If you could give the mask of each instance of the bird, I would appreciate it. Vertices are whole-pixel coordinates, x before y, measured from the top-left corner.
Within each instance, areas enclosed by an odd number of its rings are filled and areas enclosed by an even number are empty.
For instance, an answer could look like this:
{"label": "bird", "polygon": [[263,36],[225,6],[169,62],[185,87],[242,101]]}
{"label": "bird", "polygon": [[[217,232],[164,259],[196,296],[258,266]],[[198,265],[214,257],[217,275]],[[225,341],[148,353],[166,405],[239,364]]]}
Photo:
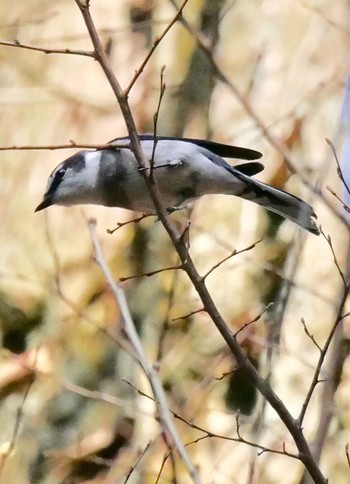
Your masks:
{"label": "bird", "polygon": [[[153,167],[153,174],[158,186],[164,207],[170,212],[181,208],[201,197],[210,194],[221,194],[237,196],[255,203],[293,222],[302,228],[314,234],[320,233],[316,223],[317,216],[313,208],[307,203],[296,196],[252,178],[264,169],[264,165],[256,160],[263,156],[260,152],[250,149],[199,139],[146,135],[139,135],[140,144],[146,158]],[[80,151],[60,163],[49,176],[46,190],[41,203],[36,207],[35,213],[54,205],[94,204],[127,209],[147,214],[156,213],[144,176],[130,147],[130,138],[122,137],[113,140],[107,144],[106,148]],[[248,161],[233,166],[223,159],[230,158]]]}

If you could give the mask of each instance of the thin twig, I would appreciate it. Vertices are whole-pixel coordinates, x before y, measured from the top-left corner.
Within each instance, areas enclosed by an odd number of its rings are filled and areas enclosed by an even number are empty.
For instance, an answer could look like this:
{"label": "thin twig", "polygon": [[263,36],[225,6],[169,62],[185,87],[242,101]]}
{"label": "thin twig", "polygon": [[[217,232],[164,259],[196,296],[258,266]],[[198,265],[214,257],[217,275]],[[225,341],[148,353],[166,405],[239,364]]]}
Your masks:
{"label": "thin twig", "polygon": [[158,340],[156,361],[158,362],[162,360],[164,352],[164,348],[163,347],[165,338],[168,330],[170,326],[170,317],[171,311],[175,303],[175,295],[178,282],[178,271],[175,271],[174,274],[172,284],[168,292],[168,299],[166,312],[161,329]]}
{"label": "thin twig", "polygon": [[258,321],[263,315],[263,314],[274,306],[274,303],[272,302],[271,302],[265,306],[265,307],[255,318],[248,322],[244,324],[236,331],[235,336],[235,337],[246,328],[251,325]]}
{"label": "thin twig", "polygon": [[337,173],[348,194],[350,195],[350,189],[343,175],[340,162],[337,155],[336,150],[332,142],[327,138],[326,137],[326,142],[330,147],[337,165]]}
{"label": "thin twig", "polygon": [[215,380],[220,381],[236,372],[238,369],[238,367],[234,367],[233,369],[227,372],[221,373],[223,374],[219,377],[215,377]]}
{"label": "thin twig", "polygon": [[[320,405],[320,415],[315,437],[312,443],[313,454],[316,462],[319,462],[324,444],[334,412],[334,396],[340,381],[342,368],[344,363],[344,356],[343,345],[345,336],[343,326],[344,308],[349,296],[350,285],[346,284],[339,298],[335,317],[334,321],[318,361],[314,376],[297,422],[300,426],[304,417],[308,403],[315,387],[320,380],[319,375],[323,366],[326,355],[328,354],[327,374],[327,378],[324,382],[321,393],[319,397]],[[348,245],[346,257],[346,265],[343,273],[345,281],[349,281],[350,275],[350,248]],[[311,481],[309,476],[304,471],[304,475],[301,481],[302,484],[309,484]]]}
{"label": "thin twig", "polygon": [[157,143],[158,142],[157,135],[158,121],[160,109],[163,97],[165,93],[166,87],[164,80],[164,75],[165,65],[161,67],[160,78],[160,90],[157,108],[155,113],[153,117],[153,144],[151,157],[150,162],[150,170],[149,175],[151,179],[154,175],[155,154]]}
{"label": "thin twig", "polygon": [[148,441],[148,442],[145,447],[140,453],[136,461],[131,467],[126,476],[124,482],[124,484],[128,484],[127,483],[133,472],[139,463],[150,447],[152,443],[152,441]]}
{"label": "thin twig", "polygon": [[310,333],[308,329],[305,321],[304,318],[301,318],[301,322],[303,326],[304,330],[305,333],[312,342],[321,353],[322,351],[322,349],[315,339],[313,335]]}
{"label": "thin twig", "polygon": [[345,445],[345,453],[349,469],[350,469],[350,462],[349,449],[349,445],[348,441]]}
{"label": "thin twig", "polygon": [[0,45],[9,47],[13,47],[23,49],[40,52],[48,55],[53,54],[74,55],[90,57],[94,57],[93,52],[89,51],[82,50],[62,49],[55,49],[49,48],[37,47],[30,45],[24,44],[17,40],[12,41],[14,42],[0,41]]}
{"label": "thin twig", "polygon": [[146,218],[152,217],[156,216],[153,214],[142,214],[141,216],[134,218],[125,222],[118,222],[116,227],[113,229],[107,229],[106,232],[111,235],[121,228],[127,225],[132,224],[136,224],[140,222]]}
{"label": "thin twig", "polygon": [[183,265],[178,265],[176,266],[171,266],[148,272],[139,274],[136,274],[129,276],[119,278],[119,282],[124,282],[128,280],[137,278],[146,277],[150,277],[152,276],[163,272],[183,269]]}
{"label": "thin twig", "polygon": [[75,143],[72,139],[69,144],[55,145],[41,145],[37,146],[29,145],[18,145],[4,146],[0,146],[0,151],[16,151],[53,150],[77,149],[76,148],[82,149],[107,150],[123,148],[124,149],[131,149],[129,143],[101,144]]}
{"label": "thin twig", "polygon": [[168,438],[165,432],[164,433],[163,431],[161,436],[166,445],[168,449],[168,451],[165,455],[164,464],[169,457],[170,461],[172,470],[172,484],[178,484],[178,481],[176,477],[176,461],[175,457],[174,446],[170,443]]}
{"label": "thin twig", "polygon": [[206,274],[202,277],[204,281],[212,272],[218,268],[224,263],[231,258],[235,256],[251,250],[257,246],[262,240],[261,239],[256,242],[245,248],[237,251],[235,249],[226,257],[211,267]]}
{"label": "thin twig", "polygon": [[0,462],[0,477],[2,473],[7,462],[14,449],[23,415],[24,405],[27,399],[29,392],[34,381],[34,378],[29,381],[29,382],[24,392],[23,396],[22,401],[17,410],[16,415],[15,422],[9,446],[7,450],[3,455]]}
{"label": "thin twig", "polygon": [[338,261],[332,242],[331,236],[330,235],[326,235],[322,229],[322,227],[320,227],[320,232],[326,241],[332,253],[333,257],[334,263],[340,276],[343,283],[344,288],[348,287],[347,286],[347,283],[343,272]]}
{"label": "thin twig", "polygon": [[154,395],[163,428],[169,433],[175,447],[191,474],[195,482],[199,482],[199,477],[186,451],[173,423],[167,403],[165,394],[156,372],[147,358],[133,322],[124,292],[121,288],[115,281],[106,262],[101,246],[96,233],[96,221],[90,220],[88,225],[91,238],[96,254],[96,261],[100,267],[108,283],[119,306],[124,322],[124,328],[128,338],[132,345],[142,368],[145,373],[150,384]]}
{"label": "thin twig", "polygon": [[131,90],[143,71],[153,54],[157,47],[167,34],[176,22],[181,18],[183,10],[189,0],[184,0],[181,6],[177,8],[176,13],[173,18],[168,24],[161,35],[155,39],[152,47],[149,51],[141,65],[137,70],[133,78],[124,92],[126,97],[130,96],[129,95]]}
{"label": "thin twig", "polygon": [[[344,290],[342,298],[339,307],[337,316],[332,326],[325,343],[320,351],[319,357],[313,377],[299,415],[297,419],[298,426],[301,428],[303,423],[304,417],[315,388],[318,383],[322,381],[319,378],[324,361],[335,333],[338,328],[340,322],[342,318],[341,314],[349,292],[349,288]],[[318,347],[317,343],[314,342],[317,346]]]}
{"label": "thin twig", "polygon": [[163,470],[165,466],[165,464],[171,452],[170,449],[163,457],[155,482],[155,484],[158,484],[160,480]]}
{"label": "thin twig", "polygon": [[205,312],[205,308],[203,308],[196,310],[192,311],[189,313],[172,319],[173,322],[180,320],[183,320],[188,319],[194,315],[199,314],[197,313]]}
{"label": "thin twig", "polygon": [[331,187],[327,185],[326,187],[326,191],[327,190],[342,204],[344,210],[350,213],[350,208],[336,193]]}

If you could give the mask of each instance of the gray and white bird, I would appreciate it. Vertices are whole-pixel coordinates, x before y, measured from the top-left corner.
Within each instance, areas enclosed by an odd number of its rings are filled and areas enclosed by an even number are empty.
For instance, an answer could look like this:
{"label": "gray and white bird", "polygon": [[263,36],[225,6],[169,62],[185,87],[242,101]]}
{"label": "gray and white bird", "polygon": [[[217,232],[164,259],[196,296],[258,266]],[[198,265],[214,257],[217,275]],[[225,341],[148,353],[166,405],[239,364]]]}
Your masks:
{"label": "gray and white bird", "polygon": [[[234,195],[261,205],[270,211],[276,213],[315,234],[320,234],[315,222],[316,214],[311,206],[296,196],[251,178],[265,167],[259,162],[254,161],[232,166],[225,161],[223,157],[245,160],[254,160],[263,156],[259,152],[249,149],[196,139],[182,138],[158,137],[154,151],[154,137],[150,135],[139,135],[140,141],[146,159],[151,160],[153,152],[154,173],[164,206],[170,211],[183,206],[204,195],[211,194],[219,194]],[[49,177],[47,188],[42,201],[34,211],[40,211],[52,205],[98,204],[110,207],[119,207],[144,213],[156,213],[143,175],[138,168],[137,162],[130,148],[130,138],[123,137],[112,141],[109,145],[116,144],[117,148],[109,147],[105,149],[80,151],[59,164]]]}

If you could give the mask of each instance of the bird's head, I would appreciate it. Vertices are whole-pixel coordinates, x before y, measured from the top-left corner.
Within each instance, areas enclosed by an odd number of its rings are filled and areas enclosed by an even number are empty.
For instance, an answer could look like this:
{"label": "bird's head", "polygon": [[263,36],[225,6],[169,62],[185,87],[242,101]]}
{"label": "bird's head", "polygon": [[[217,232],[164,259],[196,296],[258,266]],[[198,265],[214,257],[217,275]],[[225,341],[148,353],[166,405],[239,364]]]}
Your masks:
{"label": "bird's head", "polygon": [[40,211],[52,205],[71,205],[87,203],[101,203],[98,196],[97,184],[100,166],[101,153],[97,151],[81,151],[68,158],[57,166],[53,171],[49,177],[47,187],[42,201],[34,211]]}

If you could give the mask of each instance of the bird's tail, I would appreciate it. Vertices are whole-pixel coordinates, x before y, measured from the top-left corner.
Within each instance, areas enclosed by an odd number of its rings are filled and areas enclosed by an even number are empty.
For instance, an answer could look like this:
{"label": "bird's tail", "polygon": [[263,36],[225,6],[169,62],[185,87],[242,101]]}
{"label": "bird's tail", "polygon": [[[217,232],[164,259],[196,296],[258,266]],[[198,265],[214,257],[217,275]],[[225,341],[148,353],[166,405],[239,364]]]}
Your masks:
{"label": "bird's tail", "polygon": [[297,197],[279,189],[267,185],[262,182],[252,179],[245,175],[240,173],[235,176],[244,182],[242,191],[237,195],[260,205],[266,208],[266,209],[294,222],[301,227],[317,235],[320,233],[315,221],[317,217],[312,207],[307,203]]}

